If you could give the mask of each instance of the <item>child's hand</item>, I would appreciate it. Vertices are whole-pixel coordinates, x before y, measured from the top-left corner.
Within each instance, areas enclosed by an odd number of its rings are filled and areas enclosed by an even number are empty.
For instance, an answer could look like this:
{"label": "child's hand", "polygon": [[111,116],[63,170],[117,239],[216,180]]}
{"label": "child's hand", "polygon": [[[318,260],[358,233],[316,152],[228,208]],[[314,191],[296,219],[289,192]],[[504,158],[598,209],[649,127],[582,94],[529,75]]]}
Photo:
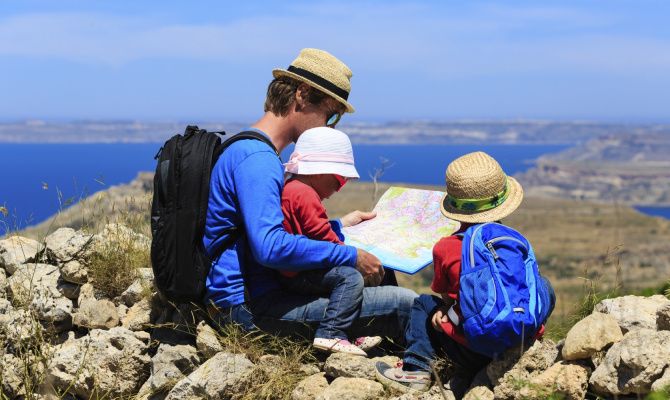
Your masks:
{"label": "child's hand", "polygon": [[356,210],[342,217],[340,221],[343,227],[347,227],[359,224],[360,222],[374,218],[376,216],[376,212],[365,212],[358,210]]}
{"label": "child's hand", "polygon": [[362,275],[367,286],[378,286],[382,281],[384,274],[384,270],[381,263],[377,257],[361,249],[357,249],[357,259],[356,268]]}
{"label": "child's hand", "polygon": [[431,321],[434,329],[439,332],[443,332],[443,330],[441,324],[444,323],[448,322],[448,318],[447,314],[448,308],[447,306],[441,306],[433,315]]}

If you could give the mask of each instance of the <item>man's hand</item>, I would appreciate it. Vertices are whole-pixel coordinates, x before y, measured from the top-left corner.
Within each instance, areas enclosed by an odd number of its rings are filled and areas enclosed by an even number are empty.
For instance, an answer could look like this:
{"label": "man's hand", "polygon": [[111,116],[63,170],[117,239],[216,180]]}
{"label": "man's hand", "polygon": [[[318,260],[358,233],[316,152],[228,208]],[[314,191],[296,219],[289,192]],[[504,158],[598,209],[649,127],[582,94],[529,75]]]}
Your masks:
{"label": "man's hand", "polygon": [[435,330],[439,332],[443,332],[441,324],[447,322],[448,322],[448,318],[447,314],[448,308],[447,306],[440,306],[437,310],[433,315],[431,321],[432,325]]}
{"label": "man's hand", "polygon": [[360,272],[367,286],[378,286],[382,281],[384,274],[384,270],[381,263],[377,257],[361,249],[357,249],[357,256],[356,269]]}
{"label": "man's hand", "polygon": [[365,212],[357,210],[346,215],[340,219],[343,227],[347,227],[359,224],[360,222],[374,218],[376,216],[376,212],[372,211],[373,212]]}

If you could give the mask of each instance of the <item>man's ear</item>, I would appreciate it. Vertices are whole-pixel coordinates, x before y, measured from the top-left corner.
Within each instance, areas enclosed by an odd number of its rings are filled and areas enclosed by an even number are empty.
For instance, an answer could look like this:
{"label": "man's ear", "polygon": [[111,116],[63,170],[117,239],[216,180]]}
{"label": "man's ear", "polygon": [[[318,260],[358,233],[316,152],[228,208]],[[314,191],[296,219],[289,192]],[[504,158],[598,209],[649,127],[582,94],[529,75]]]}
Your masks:
{"label": "man's ear", "polygon": [[302,83],[297,87],[295,94],[295,106],[296,111],[300,111],[306,104],[308,95],[310,88],[308,84]]}

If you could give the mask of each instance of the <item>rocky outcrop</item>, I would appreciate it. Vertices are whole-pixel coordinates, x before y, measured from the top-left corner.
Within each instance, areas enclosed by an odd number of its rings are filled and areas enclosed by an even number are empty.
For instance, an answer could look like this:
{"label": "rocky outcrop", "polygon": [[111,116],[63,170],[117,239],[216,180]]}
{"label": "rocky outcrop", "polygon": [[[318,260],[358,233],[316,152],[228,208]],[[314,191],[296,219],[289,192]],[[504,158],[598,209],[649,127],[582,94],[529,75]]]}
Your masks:
{"label": "rocky outcrop", "polygon": [[616,319],[610,315],[597,312],[595,312],[574,325],[567,335],[562,351],[562,356],[564,360],[575,360],[588,358],[597,352],[612,344],[621,340],[623,335]]}
{"label": "rocky outcrop", "polygon": [[54,349],[54,356],[46,373],[45,388],[51,388],[55,391],[63,391],[67,390],[78,396],[85,398],[90,398],[106,394],[112,397],[128,396],[137,392],[149,376],[150,364],[151,360],[148,354],[147,344],[138,339],[131,331],[121,327],[117,327],[109,330],[92,330],[90,334],[78,339],[69,340]]}
{"label": "rocky outcrop", "polygon": [[670,300],[664,296],[660,295],[656,295],[649,297],[645,297],[629,295],[611,299],[606,299],[596,305],[594,311],[612,315],[616,319],[624,334],[630,330],[641,329],[657,329],[657,311],[662,307],[670,305]]}
{"label": "rocky outcrop", "polygon": [[[181,399],[237,399],[245,392],[266,384],[265,394],[281,387],[283,395],[295,399],[364,399],[433,400],[456,399],[455,393],[466,393],[464,399],[518,399],[558,397],[569,399],[584,399],[587,393],[595,393],[605,398],[645,395],[670,385],[670,300],[662,296],[628,296],[604,300],[596,306],[594,312],[574,325],[563,342],[540,340],[525,348],[510,349],[480,372],[470,386],[459,375],[448,377],[449,368],[441,372],[443,387],[435,385],[425,393],[403,394],[384,389],[376,379],[374,365],[378,360],[393,365],[400,360],[391,354],[373,359],[336,353],[298,366],[279,355],[248,352],[249,356],[239,353],[239,338],[229,338],[206,324],[201,309],[189,304],[172,305],[155,292],[152,269],[138,269],[135,281],[113,298],[89,280],[86,259],[115,237],[124,237],[148,251],[148,239],[118,225],[111,225],[99,234],[89,234],[68,229],[60,229],[48,237],[45,246],[17,237],[0,241],[2,264],[0,271],[0,371],[2,395],[11,398],[27,397],[26,390],[39,386],[37,399],[134,398],[145,400]],[[17,243],[36,251],[17,255]]]}
{"label": "rocky outcrop", "polygon": [[670,367],[670,331],[659,331],[644,329],[638,329],[628,332],[621,341],[613,345],[607,353],[604,361],[596,369],[590,379],[590,384],[596,392],[605,395],[645,394],[650,392],[653,384],[660,379],[666,368]]}
{"label": "rocky outcrop", "polygon": [[232,394],[231,390],[239,379],[254,366],[244,355],[221,352],[216,355],[204,363],[200,367],[177,383],[167,396],[166,400],[191,400],[206,398],[218,399],[219,398],[230,398]]}

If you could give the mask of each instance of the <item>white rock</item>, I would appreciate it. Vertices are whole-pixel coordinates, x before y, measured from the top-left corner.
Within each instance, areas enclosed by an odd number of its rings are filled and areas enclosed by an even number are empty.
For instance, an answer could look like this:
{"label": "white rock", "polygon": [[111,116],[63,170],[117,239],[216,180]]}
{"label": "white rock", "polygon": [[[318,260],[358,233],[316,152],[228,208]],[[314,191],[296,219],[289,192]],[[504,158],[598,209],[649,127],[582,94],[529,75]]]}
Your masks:
{"label": "white rock", "polygon": [[539,375],[532,378],[527,386],[522,387],[519,392],[519,398],[523,399],[530,398],[539,398],[548,397],[552,394],[560,394],[564,400],[581,400],[585,398],[587,392],[590,369],[581,365],[562,361],[553,365]]}
{"label": "white rock", "polygon": [[23,264],[35,261],[37,255],[44,247],[38,242],[34,240],[18,236],[13,236],[0,241],[0,268],[4,268],[9,275],[14,274],[17,269]]}
{"label": "white rock", "polygon": [[36,314],[40,320],[53,324],[57,330],[65,330],[71,326],[72,301],[63,296],[58,289],[60,274],[57,267],[46,264],[25,264],[22,268],[16,271],[8,280],[8,285],[10,293],[15,302],[28,305]]}
{"label": "white rock", "polygon": [[6,273],[4,269],[0,268],[0,298],[5,298],[6,296],[7,280]]}
{"label": "white rock", "polygon": [[21,361],[13,355],[0,353],[0,397],[4,399],[7,398],[17,398],[25,396],[25,391],[22,376],[23,378],[23,370]]}
{"label": "white rock", "polygon": [[136,338],[132,332],[124,328],[118,327],[108,330],[93,329],[89,335],[74,340],[70,340],[56,347],[45,377],[45,387],[58,391],[67,390],[81,398],[96,398],[103,395],[110,398],[125,397],[135,394],[142,384],[148,377],[151,359],[147,354],[148,348],[146,344]]}
{"label": "white rock", "polygon": [[656,295],[648,297],[630,295],[611,299],[606,299],[602,301],[595,306],[594,311],[612,315],[618,322],[624,334],[630,330],[639,329],[656,329],[657,325],[656,321],[658,309],[670,304],[670,300],[664,296],[660,295]]}
{"label": "white rock", "polygon": [[76,284],[62,280],[57,283],[57,287],[60,293],[65,297],[72,300],[77,300],[80,293],[80,289],[81,285]]}
{"label": "white rock", "polygon": [[323,369],[327,376],[334,378],[342,377],[359,378],[374,380],[376,379],[375,364],[380,361],[394,366],[400,359],[392,356],[372,358],[369,358],[342,353],[334,353],[329,356],[324,365]]}
{"label": "white rock", "polygon": [[84,284],[88,282],[88,270],[83,266],[79,260],[70,260],[72,261],[65,262],[60,268],[62,278],[66,281],[77,284]]}
{"label": "white rock", "polygon": [[666,369],[663,375],[652,384],[651,389],[653,391],[658,391],[667,390],[670,386],[670,368],[666,368]]}
{"label": "white rock", "polygon": [[494,400],[494,394],[492,390],[485,386],[476,386],[468,391],[463,398],[463,400]]}
{"label": "white rock", "polygon": [[332,382],[316,399],[319,400],[368,400],[379,399],[384,392],[383,386],[377,382],[360,378],[353,378],[339,377]]}
{"label": "white rock", "polygon": [[628,394],[641,394],[650,393],[652,385],[670,365],[670,331],[658,331],[647,329],[636,329],[627,333],[621,341],[613,345],[608,351],[604,361],[598,366],[591,376],[590,383],[593,390],[606,396],[618,396]]}
{"label": "white rock", "polygon": [[590,358],[593,354],[622,339],[623,335],[617,321],[613,316],[606,314],[595,312],[576,323],[576,324],[571,328],[566,337],[564,345],[562,349],[562,357],[566,360],[573,360]]}
{"label": "white rock", "polygon": [[178,382],[184,378],[194,370],[199,364],[199,360],[196,349],[192,346],[186,345],[179,345],[173,346],[165,344],[161,344],[151,362],[151,376],[143,385],[140,390],[138,396],[141,397],[162,393],[166,394]]}
{"label": "white rock", "polygon": [[120,321],[115,305],[111,301],[104,299],[100,300],[86,299],[80,304],[79,310],[74,314],[73,319],[74,325],[91,329],[109,329],[118,326]]}
{"label": "white rock", "polygon": [[314,399],[328,387],[328,382],[323,373],[316,373],[300,381],[291,394],[291,400],[310,400]]}
{"label": "white rock", "polygon": [[205,360],[212,357],[216,354],[224,350],[218,338],[218,335],[214,329],[208,325],[205,321],[201,321],[198,325],[196,331],[196,347]]}
{"label": "white rock", "polygon": [[121,294],[121,298],[125,304],[129,307],[136,303],[146,296],[146,293],[153,290],[153,281],[154,277],[152,268],[137,268],[138,278]]}
{"label": "white rock", "polygon": [[151,306],[148,300],[145,299],[135,304],[130,308],[122,319],[122,326],[134,331],[139,331],[147,328],[150,326]]}
{"label": "white rock", "polygon": [[229,398],[232,394],[230,392],[236,382],[248,371],[254,366],[244,355],[220,352],[203,364],[197,369],[186,377],[179,381],[169,393],[165,400],[193,400],[205,398]]}
{"label": "white rock", "polygon": [[99,239],[96,235],[86,234],[80,231],[76,231],[71,228],[60,228],[45,238],[46,246],[54,260],[60,264],[64,264],[73,260],[80,260],[85,258],[91,254],[93,248]]}

